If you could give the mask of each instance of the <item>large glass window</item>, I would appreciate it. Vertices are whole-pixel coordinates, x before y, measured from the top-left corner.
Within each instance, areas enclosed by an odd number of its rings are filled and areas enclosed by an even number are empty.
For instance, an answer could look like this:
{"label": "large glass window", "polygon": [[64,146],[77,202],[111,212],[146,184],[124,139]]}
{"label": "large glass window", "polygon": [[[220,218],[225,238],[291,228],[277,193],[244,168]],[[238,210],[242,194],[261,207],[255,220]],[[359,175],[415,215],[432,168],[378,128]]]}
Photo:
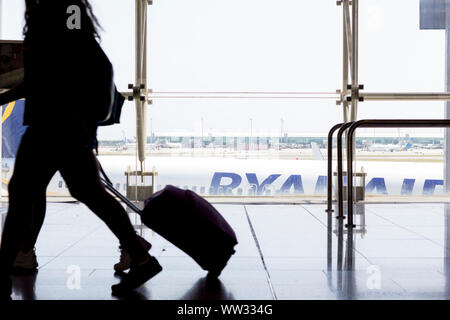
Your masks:
{"label": "large glass window", "polygon": [[[264,0],[231,1],[211,0],[165,0],[148,7],[148,86],[152,91],[146,117],[146,152],[145,171],[158,171],[155,189],[171,184],[188,188],[207,196],[286,196],[325,197],[327,133],[331,126],[343,120],[342,106],[336,105],[337,89],[342,90],[342,9],[333,2],[285,0],[275,2]],[[364,85],[364,92],[443,92],[445,83],[445,39],[443,30],[419,30],[419,1],[360,0],[359,29],[359,82]],[[433,175],[421,177],[421,191],[427,180],[442,180],[443,130],[360,129],[357,140],[357,167],[367,169],[367,184],[375,194],[384,195],[394,189],[400,195],[405,179],[413,179],[419,171],[434,171]],[[116,84],[122,92],[129,91],[128,84],[135,82],[135,9],[133,0],[105,0],[93,2],[94,10],[102,26],[102,45],[114,65]],[[136,155],[136,111],[134,102],[125,102],[120,125],[99,128],[100,158],[117,183],[125,184],[125,170],[141,170]],[[444,118],[444,102],[424,102],[365,101],[358,104],[358,118]],[[20,40],[23,21],[23,5],[4,2],[3,37]],[[389,178],[401,187],[383,189],[374,178]],[[393,175],[391,162],[396,162],[399,168]]]}

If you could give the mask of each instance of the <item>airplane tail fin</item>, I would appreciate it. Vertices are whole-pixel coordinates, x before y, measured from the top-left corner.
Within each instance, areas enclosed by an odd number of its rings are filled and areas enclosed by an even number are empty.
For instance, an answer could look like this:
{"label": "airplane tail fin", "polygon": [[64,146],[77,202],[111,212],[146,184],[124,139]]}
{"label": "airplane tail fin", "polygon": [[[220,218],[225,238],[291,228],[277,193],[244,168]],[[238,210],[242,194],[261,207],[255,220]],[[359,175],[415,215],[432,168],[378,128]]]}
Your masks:
{"label": "airplane tail fin", "polygon": [[16,153],[22,137],[26,129],[23,125],[23,117],[25,105],[25,100],[19,100],[3,106],[2,119],[2,158],[15,158]]}
{"label": "airplane tail fin", "polygon": [[317,143],[315,142],[311,142],[311,144],[314,160],[326,160],[321,152],[319,147]]}
{"label": "airplane tail fin", "polygon": [[405,145],[404,149],[405,151],[411,149],[412,148],[412,144],[409,140],[408,143]]}

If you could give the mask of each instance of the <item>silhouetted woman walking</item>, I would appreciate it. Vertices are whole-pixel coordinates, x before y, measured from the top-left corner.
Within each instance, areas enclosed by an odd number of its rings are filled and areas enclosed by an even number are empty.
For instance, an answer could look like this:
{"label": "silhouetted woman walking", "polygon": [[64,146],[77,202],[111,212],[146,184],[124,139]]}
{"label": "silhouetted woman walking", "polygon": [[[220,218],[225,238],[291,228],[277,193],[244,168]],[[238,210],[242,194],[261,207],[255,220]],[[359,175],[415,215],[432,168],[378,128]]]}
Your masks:
{"label": "silhouetted woman walking", "polygon": [[[133,264],[128,274],[119,285],[113,286],[113,293],[119,294],[136,288],[156,274],[162,269],[158,262],[141,245],[125,210],[105,189],[99,178],[99,169],[93,150],[97,143],[96,138],[97,124],[95,118],[96,98],[88,94],[94,92],[99,83],[93,83],[92,79],[101,79],[101,71],[95,64],[98,45],[97,21],[87,0],[26,0],[24,52],[25,74],[23,83],[17,87],[0,96],[0,105],[24,97],[26,98],[24,125],[28,126],[17,152],[14,170],[9,186],[9,208],[4,227],[0,251],[0,298],[9,298],[11,293],[11,269],[21,244],[32,233],[33,225],[44,220],[46,189],[56,170],[60,172],[66,183],[72,196],[90,208],[99,218],[103,220],[119,240],[122,247],[130,254]],[[67,9],[74,5],[80,9],[80,24],[71,24],[67,21],[74,12]]]}

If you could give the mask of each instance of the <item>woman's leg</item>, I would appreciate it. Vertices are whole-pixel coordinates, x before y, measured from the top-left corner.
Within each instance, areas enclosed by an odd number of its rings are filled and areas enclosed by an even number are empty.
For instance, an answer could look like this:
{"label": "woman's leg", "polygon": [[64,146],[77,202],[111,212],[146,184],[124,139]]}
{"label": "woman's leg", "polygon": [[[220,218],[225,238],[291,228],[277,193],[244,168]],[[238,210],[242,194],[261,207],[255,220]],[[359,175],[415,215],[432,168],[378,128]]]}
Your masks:
{"label": "woman's leg", "polygon": [[66,152],[60,160],[59,169],[63,178],[66,182],[72,196],[83,203],[99,217],[106,224],[119,240],[121,245],[130,255],[132,260],[135,264],[144,262],[148,260],[150,256],[140,243],[126,211],[118,201],[106,191],[99,177],[99,170],[96,158],[92,151],[86,147],[71,145],[71,149]]}
{"label": "woman's leg", "polygon": [[35,190],[32,200],[32,217],[31,228],[24,239],[20,246],[20,251],[26,253],[33,249],[34,249],[36,243],[41,229],[43,225],[45,216],[46,208],[46,189],[42,189],[40,190]]}
{"label": "woman's leg", "polygon": [[[3,275],[10,275],[13,263],[22,244],[29,239],[31,234],[35,234],[37,230],[33,227],[36,220],[39,224],[44,219],[45,211],[45,207],[42,211],[42,194],[44,197],[44,207],[45,205],[45,191],[49,182],[57,169],[51,167],[52,160],[46,156],[47,153],[40,148],[43,142],[34,135],[29,128],[23,137],[16,156],[14,171],[8,187],[9,193],[9,206],[2,235],[2,239],[0,251],[0,267]],[[36,199],[40,205],[39,210],[33,210],[33,204]]]}

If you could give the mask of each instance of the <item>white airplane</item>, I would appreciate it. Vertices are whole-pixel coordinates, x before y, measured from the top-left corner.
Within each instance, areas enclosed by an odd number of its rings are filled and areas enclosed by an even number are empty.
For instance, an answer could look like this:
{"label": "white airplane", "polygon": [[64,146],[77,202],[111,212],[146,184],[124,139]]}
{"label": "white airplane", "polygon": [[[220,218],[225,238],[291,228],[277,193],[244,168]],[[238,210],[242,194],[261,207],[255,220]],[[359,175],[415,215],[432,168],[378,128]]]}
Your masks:
{"label": "white airplane", "polygon": [[177,148],[182,148],[182,143],[176,143],[165,140],[159,141],[161,140],[157,139],[156,142],[146,145],[149,146],[153,149],[155,148],[159,149],[160,148],[172,148],[170,149]]}
{"label": "white airplane", "polygon": [[180,143],[178,143],[168,142],[166,139],[161,145],[162,148],[182,148],[182,144]]}
{"label": "white airplane", "polygon": [[[264,196],[301,195],[322,196],[326,195],[327,181],[327,161],[315,160],[278,160],[211,158],[177,157],[155,157],[146,160],[146,167],[155,169],[158,173],[155,183],[156,190],[160,190],[166,185],[174,185],[184,189],[189,189],[205,196]],[[357,168],[363,167],[367,175],[365,184],[366,194],[385,195],[432,195],[443,194],[443,163],[385,162],[378,161],[368,162],[361,162],[357,161]],[[135,156],[105,156],[98,157],[105,171],[113,183],[115,188],[125,194],[126,190],[126,183],[125,172],[130,164],[135,162]],[[67,187],[58,172],[48,186],[48,196],[70,196]],[[3,186],[5,190],[11,176],[14,159],[3,159]],[[140,179],[135,180],[139,186]],[[131,184],[136,183],[131,178]],[[332,166],[336,168],[336,161]]]}
{"label": "white airplane", "polygon": [[119,145],[114,148],[115,151],[125,151],[131,148],[135,148],[136,146],[135,140],[134,142],[133,142],[125,138],[123,141],[123,143]]}
{"label": "white airplane", "polygon": [[[327,163],[321,154],[317,144],[312,144],[313,152],[318,160],[244,159],[187,157],[149,157],[145,164],[146,168],[155,168],[158,174],[155,184],[156,190],[162,189],[166,185],[170,184],[194,191],[202,195],[217,196],[250,196],[315,195],[326,195],[327,181]],[[357,162],[357,168],[362,166],[367,174],[365,184],[366,194],[397,195],[430,195],[443,193],[443,164],[432,162],[391,162],[374,161],[372,162]],[[11,177],[14,161],[14,157],[23,129],[21,125],[24,101],[19,101],[4,108],[2,120],[3,130],[2,186],[5,191]],[[131,155],[98,156],[101,164],[116,188],[125,194],[126,184],[125,171],[135,163],[135,157]],[[70,196],[62,177],[57,173],[52,180],[48,188],[48,196]],[[332,168],[336,168],[335,161]]]}
{"label": "white airplane", "polygon": [[373,144],[368,147],[368,150],[371,151],[382,151],[386,152],[401,151],[405,151],[410,149],[413,145],[409,142],[405,144]]}
{"label": "white airplane", "polygon": [[423,145],[422,148],[425,149],[443,149],[443,145],[441,144],[425,144],[427,145]]}

